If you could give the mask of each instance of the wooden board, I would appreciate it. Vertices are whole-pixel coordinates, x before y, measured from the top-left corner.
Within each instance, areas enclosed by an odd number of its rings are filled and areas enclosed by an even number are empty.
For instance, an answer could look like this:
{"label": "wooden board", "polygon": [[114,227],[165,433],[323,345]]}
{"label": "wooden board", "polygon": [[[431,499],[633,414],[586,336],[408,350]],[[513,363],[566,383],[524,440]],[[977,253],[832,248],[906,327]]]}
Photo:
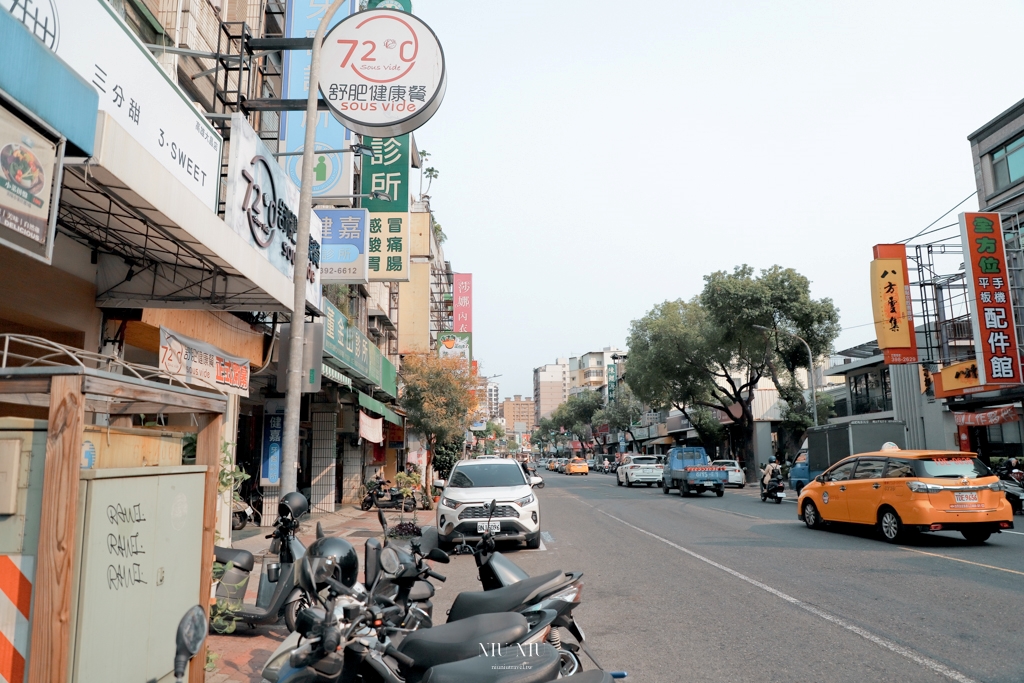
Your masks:
{"label": "wooden board", "polygon": [[[221,433],[223,417],[219,415],[206,415],[199,418],[200,431],[197,437],[196,465],[208,465],[205,487],[202,552],[200,564],[200,582],[198,603],[208,609],[211,593],[216,520],[216,503],[220,458]],[[193,660],[197,665],[189,667],[188,678],[189,683],[205,683],[206,641],[203,645]]]}
{"label": "wooden board", "polygon": [[128,427],[106,427],[90,425],[85,427],[83,439],[83,468],[89,469],[88,462],[91,459],[91,467],[99,469],[133,467],[177,466],[182,464],[182,445],[180,433],[141,428],[130,428],[130,421]]}

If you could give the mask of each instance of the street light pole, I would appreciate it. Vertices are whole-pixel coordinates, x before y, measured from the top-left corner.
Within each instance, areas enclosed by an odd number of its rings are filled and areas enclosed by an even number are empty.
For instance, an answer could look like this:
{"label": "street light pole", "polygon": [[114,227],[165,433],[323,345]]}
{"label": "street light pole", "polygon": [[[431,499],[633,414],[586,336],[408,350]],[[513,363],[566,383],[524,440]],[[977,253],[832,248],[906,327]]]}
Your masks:
{"label": "street light pole", "polygon": [[286,401],[281,463],[280,496],[297,490],[298,447],[301,398],[307,273],[308,269],[309,226],[312,208],[313,160],[318,114],[318,82],[321,46],[328,24],[345,0],[334,0],[324,15],[315,33],[311,53],[309,88],[306,111],[298,219],[294,259],[293,284],[293,303],[290,330],[290,351],[287,372]]}
{"label": "street light pole", "polygon": [[[818,417],[816,399],[816,384],[814,366],[814,358],[809,345],[803,338],[793,333],[779,329],[777,331],[781,332],[797,339],[803,343],[807,351],[809,359],[809,372],[812,395],[812,401],[814,426],[818,426]],[[768,333],[770,329],[759,325],[753,325],[754,328]]]}

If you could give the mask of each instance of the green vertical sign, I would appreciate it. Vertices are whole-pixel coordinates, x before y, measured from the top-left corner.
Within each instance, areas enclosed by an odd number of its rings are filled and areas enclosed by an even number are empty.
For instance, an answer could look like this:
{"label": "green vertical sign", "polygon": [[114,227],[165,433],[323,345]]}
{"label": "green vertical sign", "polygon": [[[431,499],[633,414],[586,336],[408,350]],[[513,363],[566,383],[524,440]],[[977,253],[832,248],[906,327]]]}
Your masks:
{"label": "green vertical sign", "polygon": [[616,400],[617,386],[617,367],[615,364],[607,365],[608,402],[613,404]]}
{"label": "green vertical sign", "polygon": [[412,5],[411,0],[364,0],[361,4],[361,9],[392,9],[412,13]]}
{"label": "green vertical sign", "polygon": [[369,195],[373,192],[383,192],[390,196],[391,201],[364,197],[361,206],[372,212],[404,212],[410,209],[409,198],[410,170],[411,166],[410,134],[393,138],[372,138],[364,137],[364,143],[373,150],[373,156],[363,156],[361,176],[361,194]]}

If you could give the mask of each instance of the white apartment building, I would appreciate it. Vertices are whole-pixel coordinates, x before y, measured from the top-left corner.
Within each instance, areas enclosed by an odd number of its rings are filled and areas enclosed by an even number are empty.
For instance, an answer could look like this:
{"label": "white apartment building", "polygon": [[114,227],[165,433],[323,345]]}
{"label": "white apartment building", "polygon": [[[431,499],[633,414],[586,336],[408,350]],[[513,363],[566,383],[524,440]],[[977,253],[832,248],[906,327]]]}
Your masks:
{"label": "white apartment building", "polygon": [[534,389],[534,423],[539,423],[541,419],[548,417],[560,404],[566,401],[569,395],[569,360],[565,358],[558,358],[555,363],[544,365],[534,369],[533,385]]}
{"label": "white apartment building", "polygon": [[496,420],[499,416],[499,408],[500,404],[499,397],[499,384],[496,382],[491,382],[489,381],[487,385],[486,395],[487,401],[487,413],[490,420]]}

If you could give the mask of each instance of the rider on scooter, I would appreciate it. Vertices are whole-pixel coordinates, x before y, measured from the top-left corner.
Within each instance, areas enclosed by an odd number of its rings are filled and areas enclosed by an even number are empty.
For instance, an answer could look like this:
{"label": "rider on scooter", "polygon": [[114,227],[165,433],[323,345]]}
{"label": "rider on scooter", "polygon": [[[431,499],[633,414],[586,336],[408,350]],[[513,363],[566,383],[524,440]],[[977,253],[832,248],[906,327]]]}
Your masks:
{"label": "rider on scooter", "polygon": [[763,491],[775,476],[777,475],[781,477],[782,470],[781,465],[779,465],[775,456],[771,456],[769,459],[769,463],[763,471],[763,476],[761,482],[761,487]]}

